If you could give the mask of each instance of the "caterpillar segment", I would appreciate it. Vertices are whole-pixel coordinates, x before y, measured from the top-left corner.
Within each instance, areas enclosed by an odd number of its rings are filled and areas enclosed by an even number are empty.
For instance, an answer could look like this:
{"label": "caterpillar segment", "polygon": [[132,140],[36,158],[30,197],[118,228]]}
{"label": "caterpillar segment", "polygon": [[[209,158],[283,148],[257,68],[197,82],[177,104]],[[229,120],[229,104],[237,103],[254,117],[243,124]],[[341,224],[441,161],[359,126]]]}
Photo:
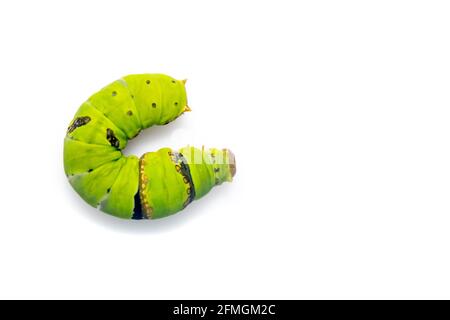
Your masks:
{"label": "caterpillar segment", "polygon": [[235,157],[229,149],[200,149],[189,146],[176,150],[166,148],[146,153],[139,158],[133,155],[127,157],[121,153],[129,140],[134,138],[143,130],[155,125],[164,125],[176,119],[185,112],[191,111],[187,103],[185,86],[186,80],[177,80],[164,74],[140,74],[126,76],[108,85],[93,95],[81,105],[68,127],[64,143],[64,169],[70,183],[77,193],[89,204],[111,215],[126,219],[156,219],[168,216],[180,211],[193,201],[202,197],[215,186],[227,181],[231,181],[236,172]]}

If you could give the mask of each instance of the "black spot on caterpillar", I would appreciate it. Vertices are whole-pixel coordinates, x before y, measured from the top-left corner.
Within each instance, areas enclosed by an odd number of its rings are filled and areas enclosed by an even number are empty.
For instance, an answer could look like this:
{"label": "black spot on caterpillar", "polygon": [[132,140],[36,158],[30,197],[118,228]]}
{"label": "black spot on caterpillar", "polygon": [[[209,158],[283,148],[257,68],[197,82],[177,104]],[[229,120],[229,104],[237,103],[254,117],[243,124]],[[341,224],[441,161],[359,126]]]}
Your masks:
{"label": "black spot on caterpillar", "polygon": [[134,220],[141,220],[145,218],[142,211],[140,196],[139,191],[135,194],[134,199],[134,206],[132,218]]}
{"label": "black spot on caterpillar", "polygon": [[113,130],[107,127],[106,138],[112,146],[118,149],[119,147],[119,141],[115,135]]}
{"label": "black spot on caterpillar", "polygon": [[73,122],[68,128],[67,133],[71,133],[76,129],[79,127],[83,126],[90,122],[91,118],[87,116],[83,116],[85,117],[80,117],[76,118]]}

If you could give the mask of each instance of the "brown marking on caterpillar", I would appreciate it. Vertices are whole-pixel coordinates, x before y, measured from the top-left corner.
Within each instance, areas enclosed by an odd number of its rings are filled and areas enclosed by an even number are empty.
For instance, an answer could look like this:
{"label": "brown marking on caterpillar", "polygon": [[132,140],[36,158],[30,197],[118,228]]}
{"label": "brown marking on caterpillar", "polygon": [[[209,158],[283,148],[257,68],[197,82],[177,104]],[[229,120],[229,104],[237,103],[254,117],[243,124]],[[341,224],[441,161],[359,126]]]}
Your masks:
{"label": "brown marking on caterpillar", "polygon": [[106,133],[106,138],[113,147],[118,148],[119,148],[120,143],[116,136],[115,135],[113,130],[109,128],[107,128]]}
{"label": "brown marking on caterpillar", "polygon": [[147,198],[145,195],[145,190],[146,186],[148,183],[148,179],[145,174],[145,161],[144,159],[145,155],[143,155],[139,160],[139,194],[140,200],[142,207],[142,212],[143,216],[147,219],[151,219],[152,217],[153,210],[149,205]]}
{"label": "brown marking on caterpillar", "polygon": [[130,116],[134,115],[133,114],[133,113],[130,109],[128,112],[127,110],[127,115]]}
{"label": "brown marking on caterpillar", "polygon": [[83,126],[90,122],[91,118],[88,116],[84,116],[80,117],[77,117],[68,128],[67,131],[68,134],[73,132],[73,131],[79,127]]}

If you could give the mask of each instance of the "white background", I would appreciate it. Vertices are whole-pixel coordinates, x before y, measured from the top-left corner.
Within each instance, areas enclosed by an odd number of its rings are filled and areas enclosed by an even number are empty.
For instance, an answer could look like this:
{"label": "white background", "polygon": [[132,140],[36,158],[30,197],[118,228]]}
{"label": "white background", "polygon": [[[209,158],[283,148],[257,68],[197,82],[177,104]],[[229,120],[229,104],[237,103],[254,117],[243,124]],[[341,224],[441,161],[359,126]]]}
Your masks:
{"label": "white background", "polygon": [[[3,1],[0,5],[0,105],[1,111],[0,298],[311,298],[450,298],[450,90],[450,6],[447,1]],[[130,144],[125,152],[138,154],[166,146],[177,148],[188,144],[231,148],[237,156],[237,174],[232,184],[223,184],[176,216],[157,221],[123,221],[106,215],[86,205],[70,187],[63,172],[62,150],[65,131],[79,105],[98,89],[125,74],[163,72],[180,79],[187,77],[188,100],[193,111],[168,126],[149,129]]]}

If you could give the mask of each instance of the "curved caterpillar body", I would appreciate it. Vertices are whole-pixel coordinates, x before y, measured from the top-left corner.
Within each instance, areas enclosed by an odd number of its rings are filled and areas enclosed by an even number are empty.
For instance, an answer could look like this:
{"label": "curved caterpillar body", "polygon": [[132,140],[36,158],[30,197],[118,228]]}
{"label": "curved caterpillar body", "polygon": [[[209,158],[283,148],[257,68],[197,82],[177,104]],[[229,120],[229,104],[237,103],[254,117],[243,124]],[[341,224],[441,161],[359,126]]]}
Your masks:
{"label": "curved caterpillar body", "polygon": [[168,216],[181,210],[194,200],[200,198],[215,186],[225,181],[231,181],[236,171],[234,156],[228,149],[198,149],[191,147],[186,147],[176,151],[166,148],[144,154],[140,159],[135,156],[124,156],[121,151],[126,147],[128,140],[137,136],[141,130],[154,125],[163,125],[172,121],[185,112],[190,111],[187,102],[184,80],[176,80],[166,75],[158,74],[140,74],[126,76],[108,85],[93,95],[81,105],[70,124],[64,142],[64,168],[70,183],[79,195],[89,204],[109,214],[126,219],[153,219]]}

